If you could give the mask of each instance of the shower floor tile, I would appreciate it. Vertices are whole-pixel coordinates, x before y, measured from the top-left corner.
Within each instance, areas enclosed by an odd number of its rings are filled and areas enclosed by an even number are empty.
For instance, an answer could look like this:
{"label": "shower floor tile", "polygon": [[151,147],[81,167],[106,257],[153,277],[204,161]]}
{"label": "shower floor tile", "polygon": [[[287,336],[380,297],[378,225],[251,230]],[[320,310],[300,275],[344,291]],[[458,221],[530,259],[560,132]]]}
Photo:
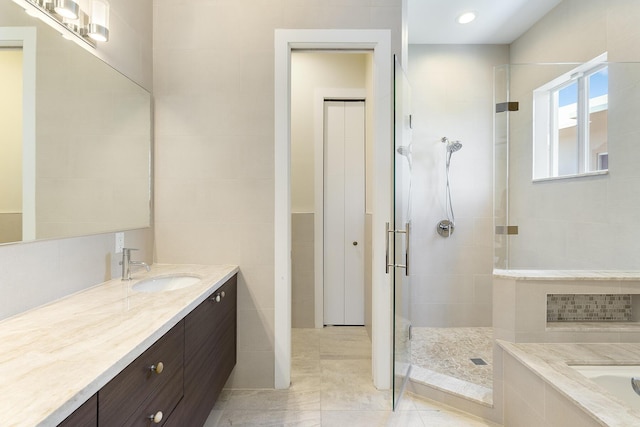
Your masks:
{"label": "shower floor tile", "polygon": [[[491,389],[493,374],[493,328],[489,327],[434,328],[425,327],[412,327],[411,358],[413,365]],[[482,359],[487,365],[477,364],[471,359]]]}

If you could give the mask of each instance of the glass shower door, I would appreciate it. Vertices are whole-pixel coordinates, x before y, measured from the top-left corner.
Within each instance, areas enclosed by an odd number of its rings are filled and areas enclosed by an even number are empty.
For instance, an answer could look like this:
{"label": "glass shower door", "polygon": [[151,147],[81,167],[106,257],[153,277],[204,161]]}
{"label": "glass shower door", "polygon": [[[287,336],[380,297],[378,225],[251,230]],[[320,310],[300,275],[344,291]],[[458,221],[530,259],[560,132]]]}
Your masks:
{"label": "glass shower door", "polygon": [[410,331],[410,292],[409,283],[410,263],[409,252],[410,244],[411,180],[411,138],[410,87],[404,71],[396,59],[394,66],[394,217],[393,227],[388,236],[393,239],[393,256],[392,260],[393,268],[393,300],[394,313],[393,338],[394,343],[393,366],[393,407],[396,408],[409,375],[411,364]]}

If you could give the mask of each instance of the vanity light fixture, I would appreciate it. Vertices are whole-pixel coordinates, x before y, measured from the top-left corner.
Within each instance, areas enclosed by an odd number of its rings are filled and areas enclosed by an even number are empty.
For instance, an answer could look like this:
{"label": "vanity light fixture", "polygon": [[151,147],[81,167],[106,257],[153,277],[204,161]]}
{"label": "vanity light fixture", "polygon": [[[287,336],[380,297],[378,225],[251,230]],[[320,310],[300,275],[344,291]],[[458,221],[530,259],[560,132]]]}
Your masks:
{"label": "vanity light fixture", "polygon": [[467,24],[475,20],[477,16],[476,12],[470,11],[468,12],[463,13],[456,18],[456,22],[460,24]]}
{"label": "vanity light fixture", "polygon": [[106,42],[109,38],[109,3],[105,0],[90,0],[91,6],[89,15],[88,36],[94,40],[101,42]]}
{"label": "vanity light fixture", "polygon": [[59,32],[65,38],[75,42],[86,49],[90,47],[95,48],[98,42],[105,42],[109,40],[109,4],[107,0],[12,0],[23,8],[30,15],[38,18]]}
{"label": "vanity light fixture", "polygon": [[54,12],[64,18],[75,20],[80,17],[80,8],[79,4],[72,0],[55,0],[54,5]]}

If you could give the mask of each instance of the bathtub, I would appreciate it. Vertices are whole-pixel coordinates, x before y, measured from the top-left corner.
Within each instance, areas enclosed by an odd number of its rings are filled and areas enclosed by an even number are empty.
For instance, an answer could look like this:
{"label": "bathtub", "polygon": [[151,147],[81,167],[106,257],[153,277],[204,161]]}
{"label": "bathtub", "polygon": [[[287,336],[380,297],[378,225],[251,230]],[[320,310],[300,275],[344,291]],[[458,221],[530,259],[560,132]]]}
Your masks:
{"label": "bathtub", "polygon": [[640,366],[636,365],[572,365],[573,368],[589,379],[608,391],[623,402],[635,409],[640,409],[640,395],[636,394],[631,385],[631,378],[636,377],[640,378]]}

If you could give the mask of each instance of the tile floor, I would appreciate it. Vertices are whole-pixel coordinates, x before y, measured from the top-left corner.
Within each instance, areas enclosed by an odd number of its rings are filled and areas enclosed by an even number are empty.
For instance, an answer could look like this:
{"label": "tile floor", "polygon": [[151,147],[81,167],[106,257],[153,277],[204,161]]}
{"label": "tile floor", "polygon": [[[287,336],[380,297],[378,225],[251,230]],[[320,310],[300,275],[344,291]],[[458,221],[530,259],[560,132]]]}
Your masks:
{"label": "tile floor", "polygon": [[[411,360],[414,365],[491,389],[493,381],[493,327],[485,327],[431,328],[426,327],[414,327],[412,331],[411,352]],[[472,362],[471,358],[482,358],[487,364],[485,365],[476,365]]]}
{"label": "tile floor", "polygon": [[355,427],[388,426],[417,427],[428,426],[475,427],[496,425],[411,394],[405,395],[397,412],[391,412],[391,392],[376,390],[371,381],[371,343],[364,327],[328,327],[323,329],[294,329],[292,333],[293,358],[292,363],[292,384],[289,390],[224,390],[204,426],[208,427],[229,426],[344,426]]}

